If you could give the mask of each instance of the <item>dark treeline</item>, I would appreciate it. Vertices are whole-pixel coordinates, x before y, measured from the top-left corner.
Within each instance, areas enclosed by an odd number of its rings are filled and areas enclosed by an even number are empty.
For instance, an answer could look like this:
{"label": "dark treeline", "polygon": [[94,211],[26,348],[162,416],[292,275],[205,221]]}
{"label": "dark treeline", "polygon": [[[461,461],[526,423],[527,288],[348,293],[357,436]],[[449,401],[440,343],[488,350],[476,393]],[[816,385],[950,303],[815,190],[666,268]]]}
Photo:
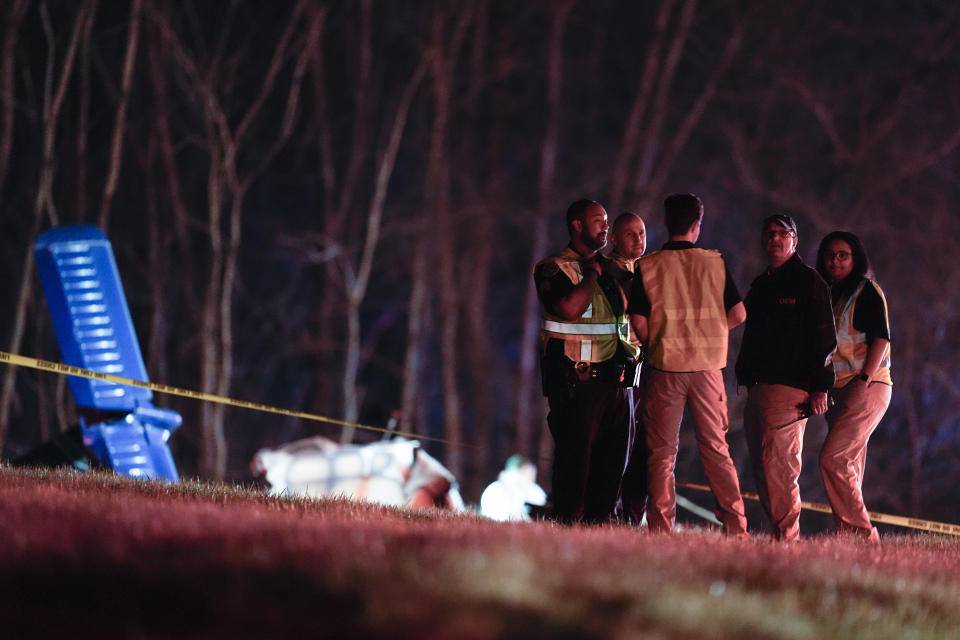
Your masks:
{"label": "dark treeline", "polygon": [[[537,457],[549,452],[536,356],[537,318],[530,268],[540,257],[566,241],[563,211],[573,198],[594,197],[612,214],[633,209],[648,221],[650,251],[663,243],[660,200],[671,191],[694,191],[707,205],[701,244],[723,250],[743,295],[763,264],[757,224],[773,210],[788,210],[800,224],[800,253],[810,263],[821,236],[840,227],[861,235],[891,306],[894,384],[892,406],[871,441],[864,491],[869,509],[957,521],[960,430],[958,287],[960,128],[960,18],[956,4],[937,1],[751,3],[645,2],[373,2],[42,1],[11,0],[0,7],[0,204],[4,307],[0,335],[5,350],[53,360],[59,356],[29,250],[36,234],[56,225],[98,224],[112,240],[152,380],[382,427],[400,409],[400,429],[448,441],[424,445],[458,475],[470,502],[513,452]],[[156,401],[185,415],[171,445],[182,474],[247,481],[254,450],[315,434],[366,442],[379,434],[161,396]],[[62,377],[7,367],[0,369],[0,441],[5,459],[15,457],[74,421],[72,401]],[[803,497],[823,501],[815,458],[826,427],[810,421]],[[730,376],[731,442],[741,472],[746,468],[740,421],[743,399]],[[677,467],[681,481],[703,479],[688,428]],[[731,358],[737,353],[741,331],[733,332]]]}

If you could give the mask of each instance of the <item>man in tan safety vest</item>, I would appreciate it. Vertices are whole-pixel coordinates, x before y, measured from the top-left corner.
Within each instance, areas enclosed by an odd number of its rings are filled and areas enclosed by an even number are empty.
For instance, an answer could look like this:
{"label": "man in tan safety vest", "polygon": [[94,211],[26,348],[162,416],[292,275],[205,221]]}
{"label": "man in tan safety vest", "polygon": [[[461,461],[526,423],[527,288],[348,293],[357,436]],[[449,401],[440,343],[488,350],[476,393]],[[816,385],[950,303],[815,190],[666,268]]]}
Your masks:
{"label": "man in tan safety vest", "polygon": [[594,200],[579,200],[569,206],[566,218],[570,241],[566,248],[544,259],[534,268],[534,278],[542,313],[542,337],[541,368],[544,394],[549,404],[548,425],[554,440],[554,456],[552,472],[552,512],[558,521],[602,523],[613,517],[623,474],[633,443],[635,425],[632,380],[625,380],[624,372],[640,351],[630,339],[623,294],[616,282],[604,269],[605,258],[599,252],[606,243],[609,228],[606,210]]}
{"label": "man in tan safety vest", "polygon": [[650,503],[647,508],[647,520],[651,531],[671,532],[675,522],[676,506],[674,470],[678,449],[680,424],[685,406],[689,404],[694,420],[701,461],[717,503],[716,513],[726,534],[746,536],[747,523],[738,479],[726,439],[729,421],[722,370],[726,365],[729,330],[744,322],[747,313],[720,252],[693,247],[699,237],[703,210],[702,202],[694,194],[673,194],[664,200],[665,220],[670,239],[661,249],[639,260],[627,312],[638,339],[647,344],[646,366],[648,371],[642,413],[649,455]]}

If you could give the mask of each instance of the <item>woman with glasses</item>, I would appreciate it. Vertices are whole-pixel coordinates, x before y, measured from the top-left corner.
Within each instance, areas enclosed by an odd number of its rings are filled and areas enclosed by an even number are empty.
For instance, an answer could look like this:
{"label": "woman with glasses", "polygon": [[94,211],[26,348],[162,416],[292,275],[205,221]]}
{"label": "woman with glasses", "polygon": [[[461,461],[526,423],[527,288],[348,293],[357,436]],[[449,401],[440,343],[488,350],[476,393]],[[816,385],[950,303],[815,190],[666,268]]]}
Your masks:
{"label": "woman with glasses", "polygon": [[858,237],[848,231],[835,231],[824,237],[819,246],[816,269],[830,283],[838,347],[833,359],[836,378],[833,393],[837,402],[826,414],[828,432],[820,456],[820,469],[839,532],[859,535],[879,545],[879,533],[871,524],[863,500],[862,485],[868,439],[884,415],[890,402],[892,390],[889,319],[886,301],[882,290],[874,280],[869,261]]}

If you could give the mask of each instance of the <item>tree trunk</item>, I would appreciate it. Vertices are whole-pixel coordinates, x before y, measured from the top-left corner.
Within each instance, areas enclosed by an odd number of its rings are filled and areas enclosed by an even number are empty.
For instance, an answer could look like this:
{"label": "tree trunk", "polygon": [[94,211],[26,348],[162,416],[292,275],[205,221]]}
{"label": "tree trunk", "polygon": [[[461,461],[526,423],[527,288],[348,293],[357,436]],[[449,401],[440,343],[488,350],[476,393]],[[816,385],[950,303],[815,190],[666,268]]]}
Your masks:
{"label": "tree trunk", "polygon": [[112,138],[109,167],[103,193],[98,221],[100,228],[104,230],[108,228],[110,209],[117,187],[121,166],[122,144],[126,129],[127,111],[133,79],[133,73],[138,49],[140,28],[142,13],[142,0],[132,0],[130,25],[128,31],[128,37],[121,82],[121,93],[117,107]]}
{"label": "tree trunk", "polygon": [[[400,431],[411,433],[422,433],[420,426],[424,417],[421,408],[421,387],[424,356],[424,337],[426,325],[426,316],[429,299],[428,264],[429,245],[423,233],[418,235],[413,255],[411,291],[408,305],[407,336],[402,381]],[[411,221],[416,224],[418,220]]]}
{"label": "tree trunk", "polygon": [[463,471],[463,431],[460,390],[458,380],[460,367],[459,340],[460,309],[458,268],[456,247],[457,241],[450,216],[449,169],[449,156],[447,148],[448,126],[453,97],[452,92],[453,75],[457,58],[473,8],[468,3],[463,8],[451,35],[449,44],[445,43],[445,15],[438,8],[433,17],[431,47],[429,58],[432,75],[434,109],[425,189],[428,209],[432,214],[437,236],[436,248],[438,259],[441,380],[444,405],[444,431],[446,443],[445,464],[455,476],[461,476]]}
{"label": "tree trunk", "polygon": [[[368,211],[364,247],[355,276],[349,284],[347,302],[348,336],[343,378],[344,398],[344,420],[355,423],[358,419],[360,401],[357,390],[361,346],[360,323],[360,307],[365,297],[380,234],[387,191],[406,124],[410,106],[426,69],[422,63],[414,72],[404,91],[395,111],[386,147],[379,161],[373,194]],[[352,442],[354,428],[348,426],[342,432],[341,443]]]}
{"label": "tree trunk", "polygon": [[14,76],[16,59],[15,54],[20,27],[25,13],[29,4],[29,0],[16,0],[10,5],[3,36],[2,55],[0,62],[0,190],[5,183],[13,142],[13,138],[15,95]]}
{"label": "tree trunk", "polygon": [[[544,139],[541,146],[538,188],[539,207],[534,220],[531,247],[531,265],[544,258],[548,250],[548,220],[552,217],[558,220],[553,193],[560,129],[561,106],[560,101],[563,76],[563,45],[566,23],[573,5],[571,0],[553,5],[548,43],[547,92]],[[524,304],[523,334],[520,349],[520,368],[517,387],[516,406],[516,434],[517,448],[522,455],[533,458],[538,435],[543,431],[543,402],[540,390],[538,369],[539,337],[539,303],[530,272],[524,275],[528,282]]]}
{"label": "tree trunk", "polygon": [[[78,11],[75,17],[72,32],[55,91],[51,94],[55,60],[52,29],[45,5],[41,5],[41,15],[48,38],[47,83],[45,90],[44,110],[43,165],[36,197],[34,201],[33,219],[30,238],[24,252],[18,298],[15,306],[13,329],[8,351],[19,354],[26,325],[27,310],[32,293],[34,260],[32,243],[39,233],[45,214],[55,226],[57,219],[52,194],[52,187],[56,165],[54,156],[57,122],[64,99],[83,25],[90,13],[92,2],[87,0]],[[0,390],[0,445],[5,443],[16,380],[16,368],[8,366],[4,373],[2,390]],[[9,94],[11,101],[14,96],[11,85]]]}
{"label": "tree trunk", "polygon": [[640,76],[636,95],[632,104],[613,168],[610,205],[613,212],[620,212],[624,207],[624,193],[629,182],[629,162],[638,147],[642,124],[649,107],[661,61],[662,53],[668,30],[669,22],[676,0],[664,0],[661,4],[655,21],[654,34],[644,58],[643,72]]}

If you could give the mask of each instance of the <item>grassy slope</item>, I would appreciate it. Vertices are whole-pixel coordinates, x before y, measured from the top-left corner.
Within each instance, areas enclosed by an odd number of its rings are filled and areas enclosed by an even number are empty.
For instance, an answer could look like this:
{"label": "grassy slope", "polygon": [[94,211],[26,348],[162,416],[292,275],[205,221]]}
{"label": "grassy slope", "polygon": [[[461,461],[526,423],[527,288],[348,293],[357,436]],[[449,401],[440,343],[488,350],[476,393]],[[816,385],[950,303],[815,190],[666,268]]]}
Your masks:
{"label": "grassy slope", "polygon": [[741,542],[698,530],[664,538],[619,527],[563,528],[550,524],[498,524],[474,517],[396,510],[346,502],[273,499],[245,489],[194,483],[161,486],[109,475],[0,468],[0,637],[49,635],[127,637],[284,637],[292,633],[321,637],[446,638],[790,638],[960,638],[960,540],[926,535],[885,538],[880,550],[826,537],[787,545],[760,538]]}

